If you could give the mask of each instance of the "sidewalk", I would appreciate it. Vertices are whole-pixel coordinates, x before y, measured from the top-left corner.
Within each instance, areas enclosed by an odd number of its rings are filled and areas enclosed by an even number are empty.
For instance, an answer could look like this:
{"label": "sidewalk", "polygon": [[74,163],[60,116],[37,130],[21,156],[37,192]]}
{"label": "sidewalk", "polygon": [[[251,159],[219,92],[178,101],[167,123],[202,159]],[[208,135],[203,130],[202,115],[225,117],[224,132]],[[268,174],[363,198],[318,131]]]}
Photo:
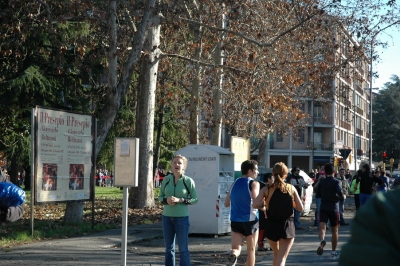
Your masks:
{"label": "sidewalk", "polygon": [[[0,265],[121,265],[121,229],[115,229],[88,236],[39,242],[11,248],[6,251],[0,251]],[[164,265],[164,248],[161,223],[128,227],[127,265],[135,265],[157,266]],[[307,217],[301,217],[302,226],[307,230],[296,231],[296,238],[288,258],[286,265],[336,265],[338,261],[331,261],[330,256],[331,245],[330,240],[331,235],[329,231],[326,238],[327,242],[324,255],[319,256],[315,253],[319,243],[317,228],[312,226],[314,221],[314,211]],[[211,236],[191,236],[189,238],[189,247],[191,254],[192,265],[226,265],[227,261],[225,253],[230,249],[230,236],[222,236],[215,238]],[[265,252],[257,252],[256,266],[263,265],[272,265],[272,251]],[[355,213],[354,206],[354,199],[349,197],[346,201],[345,210],[345,221],[351,223]],[[350,226],[344,226],[339,228],[339,236],[338,251],[347,242],[350,236]],[[243,246],[237,265],[244,265],[246,254],[246,246]]]}

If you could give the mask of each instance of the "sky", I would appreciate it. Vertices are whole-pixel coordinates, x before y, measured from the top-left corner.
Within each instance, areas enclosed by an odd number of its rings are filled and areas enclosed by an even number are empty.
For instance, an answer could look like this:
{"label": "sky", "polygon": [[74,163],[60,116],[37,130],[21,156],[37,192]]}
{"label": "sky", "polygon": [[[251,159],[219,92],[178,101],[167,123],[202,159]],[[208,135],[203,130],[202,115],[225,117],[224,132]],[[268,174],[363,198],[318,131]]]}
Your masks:
{"label": "sky", "polygon": [[390,29],[379,34],[378,37],[380,40],[388,42],[388,48],[376,48],[379,55],[381,57],[380,62],[373,63],[373,72],[377,72],[380,78],[374,78],[372,84],[374,85],[371,87],[382,89],[385,83],[391,81],[390,77],[394,74],[400,77],[400,34],[399,30],[394,29]]}

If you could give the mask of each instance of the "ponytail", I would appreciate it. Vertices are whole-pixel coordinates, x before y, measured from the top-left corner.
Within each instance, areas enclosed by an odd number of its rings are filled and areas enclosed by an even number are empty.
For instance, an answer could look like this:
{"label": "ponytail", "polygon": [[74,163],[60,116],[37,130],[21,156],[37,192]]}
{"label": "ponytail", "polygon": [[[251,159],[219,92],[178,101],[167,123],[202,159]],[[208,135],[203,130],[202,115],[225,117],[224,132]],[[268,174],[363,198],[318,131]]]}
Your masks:
{"label": "ponytail", "polygon": [[275,164],[272,171],[273,172],[272,175],[273,175],[275,179],[273,184],[272,185],[273,187],[278,188],[284,193],[287,193],[288,191],[287,187],[284,181],[288,173],[288,169],[286,165],[282,162],[279,162]]}

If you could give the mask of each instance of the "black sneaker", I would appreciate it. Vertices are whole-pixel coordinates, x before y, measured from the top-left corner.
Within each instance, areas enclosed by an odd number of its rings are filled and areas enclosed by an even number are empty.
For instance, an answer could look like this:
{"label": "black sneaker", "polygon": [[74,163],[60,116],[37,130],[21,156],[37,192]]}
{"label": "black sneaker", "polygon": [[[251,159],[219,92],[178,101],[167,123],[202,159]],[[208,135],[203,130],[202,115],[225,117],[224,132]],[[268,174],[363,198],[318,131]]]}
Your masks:
{"label": "black sneaker", "polygon": [[233,254],[231,254],[228,259],[228,262],[227,266],[235,266],[237,262],[237,256]]}
{"label": "black sneaker", "polygon": [[317,250],[317,254],[320,255],[322,255],[324,251],[323,248],[325,247],[326,243],[325,239],[324,241],[323,239],[320,243],[320,245]]}
{"label": "black sneaker", "polygon": [[258,249],[256,250],[261,251],[267,251],[268,249],[263,246],[258,246]]}

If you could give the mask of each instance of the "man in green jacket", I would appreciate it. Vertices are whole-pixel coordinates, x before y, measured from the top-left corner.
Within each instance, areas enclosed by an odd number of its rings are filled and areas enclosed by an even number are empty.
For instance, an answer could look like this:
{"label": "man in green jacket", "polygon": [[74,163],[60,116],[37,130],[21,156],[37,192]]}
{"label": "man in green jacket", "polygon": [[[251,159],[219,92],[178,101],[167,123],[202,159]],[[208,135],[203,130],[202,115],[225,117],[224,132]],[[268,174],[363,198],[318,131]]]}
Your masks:
{"label": "man in green jacket", "polygon": [[360,205],[359,195],[360,193],[360,186],[356,187],[356,184],[358,176],[362,174],[362,170],[358,170],[356,174],[352,180],[350,187],[350,192],[354,194],[354,198],[356,209],[357,210],[359,209]]}

